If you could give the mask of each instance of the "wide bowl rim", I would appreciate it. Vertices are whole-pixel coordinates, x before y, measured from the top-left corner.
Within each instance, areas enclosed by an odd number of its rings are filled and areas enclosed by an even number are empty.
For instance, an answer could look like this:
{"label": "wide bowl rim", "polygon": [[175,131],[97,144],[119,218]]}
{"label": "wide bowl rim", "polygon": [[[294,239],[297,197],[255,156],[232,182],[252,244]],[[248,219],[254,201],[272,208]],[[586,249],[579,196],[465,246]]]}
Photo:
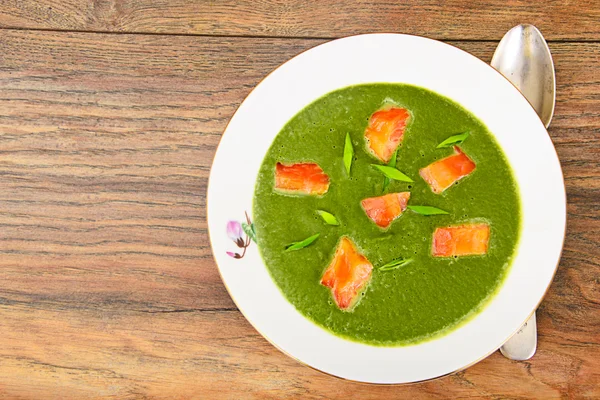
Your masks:
{"label": "wide bowl rim", "polygon": [[[239,303],[222,272],[214,245],[215,236],[211,230],[210,213],[211,184],[213,176],[213,169],[211,168],[208,185],[206,207],[211,249],[218,267],[219,274],[230,296],[242,314],[261,335],[286,355],[311,368],[342,379],[364,383],[387,384],[406,384],[422,382],[442,377],[463,370],[485,358],[495,351],[521,327],[535,311],[547,293],[558,268],[566,231],[566,192],[559,159],[554,147],[552,147],[554,159],[558,166],[562,185],[562,203],[565,209],[563,221],[562,235],[557,259],[552,269],[551,277],[548,281],[543,293],[533,308],[529,310],[526,317],[507,335],[492,349],[469,363],[442,374],[418,380],[412,380],[408,382],[372,382],[367,380],[353,379],[318,367],[304,361],[281,346],[260,328],[245,311],[244,306]],[[351,36],[327,42],[306,50],[285,62],[267,75],[248,95],[234,114],[225,129],[214,156],[216,160],[231,123],[235,118],[244,104],[261,85],[284,66],[310,52],[328,45],[357,38],[404,37],[409,37],[442,44],[467,55],[500,77],[516,91],[520,98],[526,102],[540,124],[544,125],[527,100],[509,80],[483,61],[467,52],[453,45],[424,37],[423,36],[387,33],[376,33]],[[345,340],[337,337],[340,340]]]}

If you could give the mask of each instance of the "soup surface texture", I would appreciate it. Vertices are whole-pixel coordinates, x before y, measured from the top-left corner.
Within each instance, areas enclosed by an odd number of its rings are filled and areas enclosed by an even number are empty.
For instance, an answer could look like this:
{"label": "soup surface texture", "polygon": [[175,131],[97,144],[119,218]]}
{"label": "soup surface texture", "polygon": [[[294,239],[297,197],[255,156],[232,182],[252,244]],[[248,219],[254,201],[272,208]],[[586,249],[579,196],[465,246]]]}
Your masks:
{"label": "soup surface texture", "polygon": [[[428,90],[410,85],[376,83],[348,87],[330,93],[310,104],[291,119],[276,137],[262,163],[255,190],[253,213],[259,250],[272,278],[288,301],[310,320],[337,335],[355,341],[383,346],[413,344],[447,333],[483,308],[501,284],[510,266],[520,232],[520,205],[516,183],[509,165],[502,151],[483,123],[469,112],[449,99]],[[410,110],[411,118],[398,149],[396,167],[415,182],[410,183],[392,180],[384,191],[384,175],[371,164],[386,165],[367,150],[364,134],[371,114],[391,104]],[[373,266],[370,282],[362,291],[360,300],[351,311],[340,310],[333,299],[331,290],[319,282],[330,264],[342,236],[350,238]],[[485,255],[450,257],[432,257],[432,236],[436,228],[486,222],[490,226],[489,247]],[[468,131],[468,137],[459,146],[476,165],[476,170],[437,195],[419,174],[420,169],[455,153],[453,147],[437,148],[446,138]],[[329,190],[322,196],[284,194],[273,189],[276,163],[288,164],[316,162],[330,178]],[[395,192],[410,192],[409,205],[433,206],[448,212],[444,215],[422,215],[407,208],[385,231],[368,218],[360,203],[364,199]],[[350,176],[346,172],[343,157],[346,133],[351,137],[354,153]],[[321,236],[307,247],[294,251],[285,251],[286,246],[317,234]],[[412,259],[410,263],[396,269],[381,271],[380,267],[394,259]],[[327,225],[316,211],[325,210],[338,218],[339,226]]]}

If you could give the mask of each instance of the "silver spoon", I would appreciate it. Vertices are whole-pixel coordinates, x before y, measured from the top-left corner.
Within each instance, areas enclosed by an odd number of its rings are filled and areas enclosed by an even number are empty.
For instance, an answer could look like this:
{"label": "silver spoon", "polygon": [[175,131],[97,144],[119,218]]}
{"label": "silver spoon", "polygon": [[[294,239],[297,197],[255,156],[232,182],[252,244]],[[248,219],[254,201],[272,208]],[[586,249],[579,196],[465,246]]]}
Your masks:
{"label": "silver spoon", "polygon": [[[524,24],[515,27],[508,31],[500,42],[492,58],[491,65],[516,86],[531,104],[547,128],[550,124],[554,112],[556,87],[555,82],[555,72],[552,57],[546,41],[538,29],[532,25]],[[501,353],[507,358],[515,360],[527,360],[534,356],[537,346],[537,335],[536,316],[534,312],[529,319],[518,332],[511,337],[500,349]]]}

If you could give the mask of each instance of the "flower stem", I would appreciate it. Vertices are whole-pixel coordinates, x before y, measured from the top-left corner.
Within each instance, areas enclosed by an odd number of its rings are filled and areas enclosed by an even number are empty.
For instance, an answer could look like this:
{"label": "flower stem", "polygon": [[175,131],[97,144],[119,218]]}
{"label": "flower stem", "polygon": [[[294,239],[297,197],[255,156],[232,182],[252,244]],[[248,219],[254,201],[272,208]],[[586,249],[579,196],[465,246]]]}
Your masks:
{"label": "flower stem", "polygon": [[[241,259],[242,258],[245,256],[247,249],[251,243],[251,239],[249,235],[247,233],[244,241],[243,246],[239,246],[243,248],[243,251],[239,258]],[[249,225],[250,227],[252,223],[249,217],[247,212],[245,210],[245,215],[248,226]]]}

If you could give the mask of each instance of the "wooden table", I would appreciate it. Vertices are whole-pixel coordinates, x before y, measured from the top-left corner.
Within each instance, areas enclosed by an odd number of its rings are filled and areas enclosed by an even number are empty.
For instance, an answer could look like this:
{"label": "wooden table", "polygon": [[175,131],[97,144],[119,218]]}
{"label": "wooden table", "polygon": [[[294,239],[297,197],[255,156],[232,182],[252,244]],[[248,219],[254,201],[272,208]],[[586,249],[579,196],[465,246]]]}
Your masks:
{"label": "wooden table", "polygon": [[[460,0],[290,1],[242,0],[0,0],[0,398],[203,398],[325,399],[336,398],[600,398],[600,1]],[[568,230],[562,261],[550,291],[538,312],[539,350],[530,362],[511,362],[497,353],[463,372],[424,384],[392,387],[362,385],[332,378],[289,359],[264,340],[237,311],[220,280],[209,247],[206,220],[206,184],[213,155],[225,125],[241,101],[265,75],[290,57],[332,38],[366,32],[404,32],[446,40],[488,62],[498,41],[509,28],[523,21],[537,25],[549,41],[557,69],[557,107],[550,133],[562,162],[568,194]]]}

